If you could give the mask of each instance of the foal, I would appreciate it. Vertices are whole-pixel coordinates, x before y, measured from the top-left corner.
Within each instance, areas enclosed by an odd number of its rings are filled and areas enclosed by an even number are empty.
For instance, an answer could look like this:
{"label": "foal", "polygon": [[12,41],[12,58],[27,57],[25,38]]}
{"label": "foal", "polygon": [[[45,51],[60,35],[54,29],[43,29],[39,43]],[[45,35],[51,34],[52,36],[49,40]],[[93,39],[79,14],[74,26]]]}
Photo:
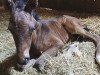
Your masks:
{"label": "foal", "polygon": [[8,27],[12,34],[14,39],[17,51],[18,65],[20,65],[21,66],[17,66],[23,69],[23,65],[24,67],[30,60],[30,56],[34,56],[32,57],[37,58],[35,64],[38,68],[40,70],[44,68],[45,64],[45,60],[44,56],[47,57],[48,57],[48,55],[52,56],[56,56],[58,52],[62,50],[62,48],[66,42],[68,42],[70,33],[71,34],[78,34],[82,36],[86,37],[92,40],[96,43],[97,48],[96,55],[96,59],[99,65],[100,63],[100,37],[98,35],[94,35],[85,30],[83,26],[82,28],[80,21],[77,18],[65,15],[61,17],[52,19],[45,20],[41,20],[37,21],[33,18],[33,16],[28,13],[27,13],[24,11],[23,10],[19,11],[21,9],[16,8],[15,4],[11,0],[12,13],[9,26]]}

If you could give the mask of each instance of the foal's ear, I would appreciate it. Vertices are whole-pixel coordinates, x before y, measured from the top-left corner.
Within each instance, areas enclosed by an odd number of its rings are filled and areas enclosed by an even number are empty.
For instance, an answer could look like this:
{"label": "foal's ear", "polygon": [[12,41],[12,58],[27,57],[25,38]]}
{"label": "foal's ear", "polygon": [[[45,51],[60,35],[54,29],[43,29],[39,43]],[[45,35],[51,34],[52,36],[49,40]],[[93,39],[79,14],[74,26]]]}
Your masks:
{"label": "foal's ear", "polygon": [[15,12],[16,8],[16,5],[13,0],[8,0],[9,3],[11,7],[12,12]]}

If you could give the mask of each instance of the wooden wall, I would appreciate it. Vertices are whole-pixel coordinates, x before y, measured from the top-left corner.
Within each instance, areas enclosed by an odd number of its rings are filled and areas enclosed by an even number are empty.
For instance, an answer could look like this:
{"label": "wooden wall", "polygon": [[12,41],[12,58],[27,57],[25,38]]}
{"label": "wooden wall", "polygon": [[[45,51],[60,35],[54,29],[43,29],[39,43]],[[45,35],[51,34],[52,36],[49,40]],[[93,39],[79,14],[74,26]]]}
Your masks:
{"label": "wooden wall", "polygon": [[[49,8],[60,10],[75,10],[83,12],[85,11],[88,12],[100,12],[100,0],[38,0],[39,4],[40,7],[44,7]],[[33,7],[35,4],[34,5],[35,0],[29,0],[29,2],[27,6],[28,6],[28,9],[35,8]],[[7,2],[7,0],[0,0],[0,6],[3,4],[6,9],[8,6],[9,6]],[[33,6],[32,5],[33,2]]]}
{"label": "wooden wall", "polygon": [[92,12],[93,11],[94,12],[98,10],[97,8],[99,7],[100,10],[100,0],[39,0],[39,2],[40,6],[45,7],[56,9],[62,9],[67,10],[65,9],[74,10],[81,11],[84,12],[82,11]]}

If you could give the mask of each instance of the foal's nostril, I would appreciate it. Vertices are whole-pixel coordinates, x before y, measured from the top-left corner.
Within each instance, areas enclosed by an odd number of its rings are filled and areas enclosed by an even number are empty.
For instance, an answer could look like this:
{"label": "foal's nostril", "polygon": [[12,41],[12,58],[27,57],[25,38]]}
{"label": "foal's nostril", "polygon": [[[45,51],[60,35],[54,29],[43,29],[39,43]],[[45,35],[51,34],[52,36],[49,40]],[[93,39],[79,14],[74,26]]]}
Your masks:
{"label": "foal's nostril", "polygon": [[29,62],[30,58],[28,57],[25,58],[25,63],[27,64]]}
{"label": "foal's nostril", "polygon": [[30,59],[31,58],[25,58],[25,60],[27,63]]}

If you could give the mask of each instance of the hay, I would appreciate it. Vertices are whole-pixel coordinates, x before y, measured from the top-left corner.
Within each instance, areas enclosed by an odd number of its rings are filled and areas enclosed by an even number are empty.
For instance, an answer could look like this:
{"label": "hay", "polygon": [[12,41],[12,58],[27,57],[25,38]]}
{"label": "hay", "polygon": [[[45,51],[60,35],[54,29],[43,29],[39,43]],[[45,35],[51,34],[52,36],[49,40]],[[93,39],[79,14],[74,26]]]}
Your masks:
{"label": "hay", "polygon": [[[56,57],[51,57],[47,59],[47,63],[45,67],[45,71],[44,69],[42,73],[37,72],[35,68],[32,67],[32,66],[26,69],[22,72],[20,72],[14,69],[14,67],[16,60],[16,54],[15,56],[16,51],[14,43],[12,36],[8,30],[7,31],[7,27],[9,23],[9,13],[5,12],[6,13],[1,13],[0,11],[0,75],[100,75],[100,71],[99,67],[95,62],[95,47],[93,43],[88,41],[86,41],[80,42],[79,46],[79,50],[82,52],[82,56],[79,58],[75,56],[71,57],[71,59],[67,58],[66,55],[67,54],[60,54]],[[81,13],[73,12],[74,13],[66,12],[60,12],[52,10],[49,10],[39,9],[38,12],[41,16],[41,18],[44,18],[57,17],[63,14],[66,14],[78,17],[81,21],[84,26],[86,26],[91,29],[91,33],[95,34],[95,33],[100,35],[100,18],[97,14],[92,16],[92,14]],[[69,41],[69,43],[65,45],[64,51],[66,51],[67,50],[69,45],[73,43],[74,42]],[[76,40],[75,42],[77,42]]]}

